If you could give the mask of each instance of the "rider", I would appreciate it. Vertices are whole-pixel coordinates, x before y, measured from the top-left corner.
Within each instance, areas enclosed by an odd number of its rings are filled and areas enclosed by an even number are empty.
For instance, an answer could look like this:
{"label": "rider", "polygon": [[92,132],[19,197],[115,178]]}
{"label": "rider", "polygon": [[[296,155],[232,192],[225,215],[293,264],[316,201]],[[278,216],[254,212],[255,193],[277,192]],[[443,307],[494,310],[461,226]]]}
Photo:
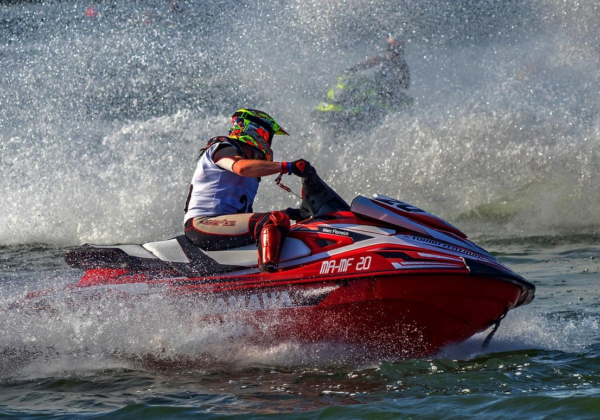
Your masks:
{"label": "rider", "polygon": [[192,181],[185,208],[184,224],[186,237],[194,244],[208,250],[220,250],[257,243],[260,272],[277,272],[281,246],[290,228],[290,218],[298,219],[298,210],[292,209],[262,213],[254,213],[252,207],[258,188],[261,177],[276,174],[294,174],[301,177],[305,176],[310,167],[310,163],[302,159],[291,162],[273,162],[272,140],[274,135],[289,135],[269,114],[253,109],[239,109],[233,114],[228,137],[221,136],[212,138],[201,152]]}
{"label": "rider", "polygon": [[399,86],[401,88],[408,89],[410,85],[410,70],[404,54],[405,46],[405,42],[403,36],[395,36],[389,35],[386,39],[386,55],[377,55],[348,69],[347,73],[354,73],[358,71],[364,70],[378,66],[380,67],[379,72],[382,79],[390,83],[390,87],[394,89]]}
{"label": "rider", "polygon": [[[402,89],[408,89],[410,85],[410,71],[404,55],[404,38],[400,36],[394,37],[390,35],[386,39],[386,55],[376,55],[361,63],[355,65],[346,70],[342,76],[338,77],[336,85],[328,91],[326,101],[319,104],[315,110],[322,112],[336,112],[349,111],[360,114],[374,104],[379,108],[383,105],[384,109],[390,106],[395,107],[408,100]],[[373,68],[372,77],[368,77],[361,72]],[[354,76],[358,72],[358,77]]]}

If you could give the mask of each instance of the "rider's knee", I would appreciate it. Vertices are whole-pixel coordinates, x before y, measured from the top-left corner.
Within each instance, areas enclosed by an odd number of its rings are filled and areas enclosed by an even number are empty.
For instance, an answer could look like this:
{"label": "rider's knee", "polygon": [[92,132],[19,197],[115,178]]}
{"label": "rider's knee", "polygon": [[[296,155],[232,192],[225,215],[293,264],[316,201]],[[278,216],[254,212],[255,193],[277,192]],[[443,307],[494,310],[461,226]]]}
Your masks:
{"label": "rider's knee", "polygon": [[269,219],[273,224],[286,230],[289,230],[291,226],[290,218],[289,217],[286,213],[279,211],[272,211],[274,212],[270,212]]}
{"label": "rider's knee", "polygon": [[256,225],[254,233],[255,237],[258,238],[260,237],[260,233],[264,227],[272,225],[276,226],[282,233],[286,233],[290,230],[291,224],[290,218],[286,213],[279,211],[271,211],[273,212],[266,213]]}

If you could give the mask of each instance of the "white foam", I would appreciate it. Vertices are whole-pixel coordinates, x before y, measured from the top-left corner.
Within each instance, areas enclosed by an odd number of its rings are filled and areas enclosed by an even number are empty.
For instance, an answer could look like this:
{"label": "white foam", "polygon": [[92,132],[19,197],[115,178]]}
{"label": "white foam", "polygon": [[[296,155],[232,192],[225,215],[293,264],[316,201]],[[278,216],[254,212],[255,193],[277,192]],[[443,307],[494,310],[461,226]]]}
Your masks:
{"label": "white foam", "polygon": [[576,315],[562,315],[554,313],[544,313],[534,306],[529,306],[510,311],[491,341],[488,348],[484,350],[481,346],[487,335],[491,332],[491,328],[460,344],[447,347],[437,354],[435,358],[445,358],[465,360],[471,359],[481,354],[525,350],[554,350],[572,353],[582,352],[595,342],[600,330],[600,323],[598,317],[594,314],[582,312]]}

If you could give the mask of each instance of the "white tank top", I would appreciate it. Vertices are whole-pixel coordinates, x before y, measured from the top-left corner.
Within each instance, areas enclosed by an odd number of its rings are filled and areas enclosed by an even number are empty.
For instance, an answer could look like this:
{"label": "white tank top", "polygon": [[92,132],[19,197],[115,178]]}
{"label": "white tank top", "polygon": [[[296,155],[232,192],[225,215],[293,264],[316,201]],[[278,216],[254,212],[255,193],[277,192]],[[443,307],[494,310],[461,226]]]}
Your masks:
{"label": "white tank top", "polygon": [[241,176],[217,166],[213,161],[213,157],[216,150],[223,143],[216,143],[208,148],[198,161],[192,180],[191,189],[183,224],[190,219],[201,216],[211,216],[251,212],[253,203],[258,190],[259,182],[257,178],[250,178]]}

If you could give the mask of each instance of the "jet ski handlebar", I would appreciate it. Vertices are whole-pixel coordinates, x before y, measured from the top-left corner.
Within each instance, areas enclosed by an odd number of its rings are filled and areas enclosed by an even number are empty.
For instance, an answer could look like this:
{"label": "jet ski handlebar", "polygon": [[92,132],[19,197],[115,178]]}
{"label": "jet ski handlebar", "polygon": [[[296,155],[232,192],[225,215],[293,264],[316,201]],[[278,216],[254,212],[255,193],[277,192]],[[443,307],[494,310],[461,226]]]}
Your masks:
{"label": "jet ski handlebar", "polygon": [[315,217],[319,217],[327,213],[339,211],[346,211],[350,210],[350,206],[329,186],[321,179],[314,167],[310,166],[307,170],[307,176],[302,178],[302,183],[303,187],[302,194],[302,201],[300,211],[303,218]]}

